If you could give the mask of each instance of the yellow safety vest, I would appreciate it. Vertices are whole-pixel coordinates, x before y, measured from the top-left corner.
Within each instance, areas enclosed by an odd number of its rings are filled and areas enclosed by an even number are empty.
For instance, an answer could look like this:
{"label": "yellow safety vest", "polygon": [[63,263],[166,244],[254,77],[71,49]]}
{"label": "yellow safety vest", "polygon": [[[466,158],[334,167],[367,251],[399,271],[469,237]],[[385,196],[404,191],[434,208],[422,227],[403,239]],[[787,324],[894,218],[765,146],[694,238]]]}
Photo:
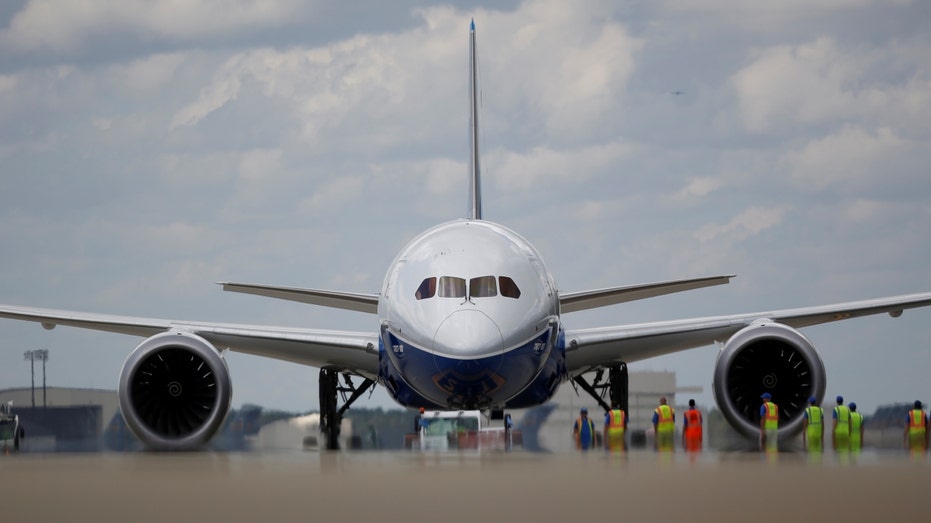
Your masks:
{"label": "yellow safety vest", "polygon": [[863,415],[858,412],[850,412],[850,418],[851,430],[850,435],[852,444],[857,445],[862,444],[860,433],[861,428],[863,421]]}
{"label": "yellow safety vest", "polygon": [[849,408],[843,405],[839,405],[834,408],[836,419],[835,434],[848,434],[850,431],[850,413]]}
{"label": "yellow safety vest", "polygon": [[823,420],[823,410],[819,407],[815,406],[811,406],[805,409],[808,414],[808,425],[818,425],[822,424]]}
{"label": "yellow safety vest", "polygon": [[675,431],[673,414],[674,413],[673,409],[668,405],[661,405],[654,410],[657,414],[657,432],[662,433],[670,433]]}

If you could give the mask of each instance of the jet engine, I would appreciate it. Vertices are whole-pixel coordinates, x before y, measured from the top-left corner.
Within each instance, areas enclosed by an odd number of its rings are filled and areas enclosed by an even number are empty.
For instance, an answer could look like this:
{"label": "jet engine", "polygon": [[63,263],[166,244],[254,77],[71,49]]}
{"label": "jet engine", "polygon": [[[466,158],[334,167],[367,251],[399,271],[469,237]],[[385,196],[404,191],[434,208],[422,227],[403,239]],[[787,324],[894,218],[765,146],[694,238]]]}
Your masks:
{"label": "jet engine", "polygon": [[779,410],[779,437],[795,436],[803,427],[803,413],[808,404],[809,397],[814,396],[820,405],[826,386],[826,374],[822,360],[809,340],[798,331],[786,325],[770,321],[760,321],[743,328],[729,339],[719,353],[714,372],[713,391],[717,405],[730,425],[747,437],[759,435],[761,395],[768,391]]}
{"label": "jet engine", "polygon": [[153,450],[191,450],[199,448],[209,441],[222,424],[229,410],[232,394],[231,381],[225,360],[214,346],[200,336],[182,332],[166,332],[147,338],[132,352],[123,365],[119,386],[120,407],[127,425],[146,447]]}

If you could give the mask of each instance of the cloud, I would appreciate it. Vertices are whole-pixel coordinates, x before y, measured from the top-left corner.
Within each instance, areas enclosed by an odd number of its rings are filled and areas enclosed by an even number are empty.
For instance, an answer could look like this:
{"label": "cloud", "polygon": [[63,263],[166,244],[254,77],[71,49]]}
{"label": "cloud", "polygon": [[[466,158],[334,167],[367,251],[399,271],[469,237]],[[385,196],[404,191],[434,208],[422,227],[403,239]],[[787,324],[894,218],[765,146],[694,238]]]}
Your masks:
{"label": "cloud", "polygon": [[825,120],[840,113],[854,103],[855,95],[851,90],[861,69],[852,57],[843,55],[830,38],[821,38],[810,44],[799,46],[778,46],[764,50],[754,62],[737,73],[733,78],[744,125],[751,131],[762,132],[794,123],[813,123]]}
{"label": "cloud", "polygon": [[[489,49],[494,53],[485,52],[482,63],[490,80],[485,90],[493,90],[495,103],[515,108],[531,120],[523,125],[534,125],[539,117],[541,126],[536,131],[543,131],[547,139],[569,140],[593,136],[615,125],[614,120],[622,116],[625,89],[635,70],[637,57],[644,44],[642,39],[632,36],[625,26],[611,19],[608,5],[589,1],[582,5],[539,1],[525,3],[515,12],[496,15],[487,23],[491,30],[480,42],[480,50]],[[502,79],[521,79],[515,82],[502,82]]]}
{"label": "cloud", "polygon": [[691,30],[693,26],[705,28],[721,25],[726,25],[729,31],[788,33],[799,23],[833,17],[873,7],[883,8],[908,7],[914,0],[786,0],[778,2],[749,2],[742,0],[659,0],[660,11],[689,16],[692,22],[686,30]]}
{"label": "cloud", "polygon": [[[360,124],[369,131],[356,138],[370,148],[393,148],[403,141],[431,142],[442,132],[457,128],[465,112],[451,113],[450,103],[463,97],[465,65],[462,55],[462,20],[468,16],[444,6],[416,11],[424,24],[394,35],[359,35],[318,47],[249,49],[230,58],[215,72],[210,83],[202,88],[198,98],[175,113],[171,127],[197,125],[210,114],[240,99],[247,84],[255,84],[260,95],[284,101],[300,124],[303,142],[322,148],[345,142],[342,127],[354,126],[356,135]],[[636,53],[643,45],[619,24],[596,18],[555,2],[538,1],[524,3],[516,14],[480,10],[478,18],[489,30],[479,36],[480,49],[494,49],[482,55],[481,73],[491,81],[482,87],[485,107],[508,106],[530,116],[542,115],[546,120],[528,131],[536,135],[541,129],[553,138],[580,138],[616,125],[626,84],[634,70]],[[569,46],[557,38],[562,32],[582,35]],[[489,112],[488,128],[500,126],[496,112]],[[356,119],[360,113],[380,126],[368,125]],[[396,127],[385,133],[384,122],[393,123]],[[413,118],[420,123],[415,128],[405,124]]]}
{"label": "cloud", "polygon": [[632,151],[632,147],[622,142],[608,143],[575,148],[555,149],[544,147],[536,147],[527,152],[495,151],[489,161],[489,170],[494,173],[494,180],[505,191],[524,190],[536,185],[546,185],[554,183],[573,183],[582,181],[612,165]]}
{"label": "cloud", "polygon": [[[872,133],[856,126],[846,126],[837,132],[811,141],[800,148],[786,152],[784,160],[792,179],[805,190],[816,191],[832,188],[856,191],[891,183],[890,173],[900,173],[892,177],[910,177],[912,169],[902,165],[902,158],[912,158],[928,144],[913,144],[896,135],[896,131],[888,128],[881,128]],[[899,165],[899,169],[892,168]]]}
{"label": "cloud", "polygon": [[701,198],[721,188],[725,184],[722,179],[714,177],[699,177],[688,180],[688,184],[673,196],[673,200],[687,200],[697,198]]}
{"label": "cloud", "polygon": [[855,123],[905,126],[926,135],[931,129],[928,119],[915,116],[931,112],[931,78],[914,73],[931,66],[928,56],[931,46],[925,43],[905,45],[895,41],[879,46],[842,46],[833,38],[821,37],[809,43],[798,45],[778,45],[758,50],[751,63],[734,74],[731,79],[737,99],[740,119],[747,130],[759,133],[776,132],[808,125],[828,125],[839,120]]}
{"label": "cloud", "polygon": [[704,225],[692,236],[700,242],[707,243],[722,237],[729,242],[738,242],[756,235],[781,223],[789,207],[751,207],[741,212],[725,225],[711,224]]}
{"label": "cloud", "polygon": [[199,41],[251,29],[285,25],[307,16],[313,3],[294,0],[243,0],[232,2],[213,0],[194,2],[179,2],[172,0],[78,0],[63,2],[55,0],[30,0],[13,17],[8,27],[0,32],[0,43],[23,52],[34,51],[48,51],[68,55],[84,50],[91,41],[128,35],[140,40],[154,39],[174,41]]}
{"label": "cloud", "polygon": [[164,225],[154,225],[146,227],[141,231],[142,235],[146,238],[145,243],[160,247],[165,247],[172,246],[176,248],[183,248],[204,243],[208,238],[206,229],[202,226],[195,225],[179,221],[175,221]]}
{"label": "cloud", "polygon": [[229,102],[236,99],[239,93],[242,82],[240,77],[236,74],[232,74],[224,68],[210,84],[201,90],[198,100],[189,104],[177,112],[172,118],[170,128],[174,129],[183,126],[190,126],[195,125],[213,111],[219,109]]}
{"label": "cloud", "polygon": [[187,57],[181,53],[160,53],[133,60],[127,64],[118,64],[113,66],[111,74],[115,77],[114,82],[118,82],[121,88],[134,90],[147,93],[164,87],[174,78],[177,70]]}
{"label": "cloud", "polygon": [[313,195],[300,204],[299,211],[304,212],[317,212],[336,209],[344,209],[347,203],[357,201],[360,193],[364,190],[367,180],[360,177],[347,176],[334,179],[315,189]]}

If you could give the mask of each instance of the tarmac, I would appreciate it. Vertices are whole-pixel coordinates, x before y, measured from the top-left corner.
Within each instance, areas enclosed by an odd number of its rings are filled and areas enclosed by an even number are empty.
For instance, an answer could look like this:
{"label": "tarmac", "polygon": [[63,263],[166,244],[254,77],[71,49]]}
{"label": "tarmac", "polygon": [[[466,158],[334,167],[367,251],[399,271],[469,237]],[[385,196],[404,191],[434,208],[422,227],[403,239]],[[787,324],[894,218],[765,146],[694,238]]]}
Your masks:
{"label": "tarmac", "polygon": [[544,454],[516,450],[512,452],[468,452],[438,453],[357,451],[301,452],[30,454],[0,456],[2,515],[8,521],[304,521],[323,517],[325,521],[501,521],[508,520],[573,521],[604,516],[617,520],[653,521],[685,516],[691,520],[746,521],[824,520],[828,521],[927,520],[926,489],[931,483],[931,461],[926,453],[911,455],[904,451],[866,451],[858,455],[741,452],[663,453],[643,449],[613,454],[603,452]]}

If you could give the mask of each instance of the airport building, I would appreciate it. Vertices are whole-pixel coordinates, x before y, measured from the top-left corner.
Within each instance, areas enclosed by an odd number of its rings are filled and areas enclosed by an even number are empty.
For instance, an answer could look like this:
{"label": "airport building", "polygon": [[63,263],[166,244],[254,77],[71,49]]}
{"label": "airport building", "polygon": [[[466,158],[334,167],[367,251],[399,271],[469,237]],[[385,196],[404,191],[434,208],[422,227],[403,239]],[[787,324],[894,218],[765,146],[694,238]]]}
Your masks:
{"label": "airport building", "polygon": [[18,415],[25,434],[22,450],[43,451],[101,451],[102,437],[105,429],[119,409],[118,394],[113,390],[64,388],[59,387],[0,389],[0,403],[13,402],[13,413]]}

